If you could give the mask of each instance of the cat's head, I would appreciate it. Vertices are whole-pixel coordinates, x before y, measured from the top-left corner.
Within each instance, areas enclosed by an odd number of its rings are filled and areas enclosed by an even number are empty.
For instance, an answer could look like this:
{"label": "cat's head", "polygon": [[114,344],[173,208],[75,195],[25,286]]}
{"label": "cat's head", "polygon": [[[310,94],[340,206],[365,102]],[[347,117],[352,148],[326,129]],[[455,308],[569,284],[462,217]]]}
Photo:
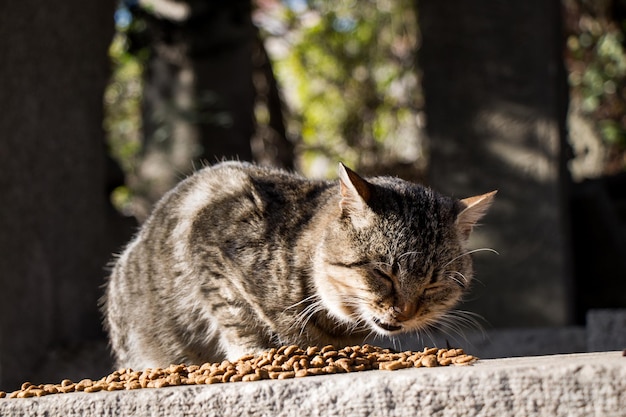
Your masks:
{"label": "cat's head", "polygon": [[329,312],[345,324],[364,325],[380,334],[387,335],[419,330],[433,323],[458,302],[468,287],[472,278],[472,262],[466,247],[466,243],[473,228],[492,203],[495,192],[460,200],[445,197],[425,187],[396,178],[376,177],[367,180],[340,164],[340,191],[339,208],[328,225],[315,257],[315,281],[318,293]]}

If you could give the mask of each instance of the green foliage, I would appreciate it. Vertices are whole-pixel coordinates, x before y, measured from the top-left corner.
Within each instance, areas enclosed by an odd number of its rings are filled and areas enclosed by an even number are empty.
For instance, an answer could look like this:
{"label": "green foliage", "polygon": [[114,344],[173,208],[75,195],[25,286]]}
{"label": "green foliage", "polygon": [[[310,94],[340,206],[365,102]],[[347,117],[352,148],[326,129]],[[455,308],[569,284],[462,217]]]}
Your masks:
{"label": "green foliage", "polygon": [[[141,103],[143,91],[142,75],[143,71],[143,65],[146,59],[145,52],[139,51],[130,52],[128,33],[134,27],[118,25],[117,30],[109,49],[109,55],[112,66],[111,78],[104,95],[104,109],[105,113],[103,123],[110,155],[117,161],[124,172],[134,172],[141,147],[141,128],[142,124],[141,113]],[[126,212],[131,200],[131,191],[125,186],[121,186],[113,192],[111,198],[113,203],[121,212]]]}
{"label": "green foliage", "polygon": [[566,20],[567,40],[567,60],[572,98],[580,101],[583,112],[596,123],[597,130],[608,147],[626,149],[626,50],[624,46],[624,34],[622,28],[596,11],[587,8],[585,1],[571,0],[566,3],[568,15]]}
{"label": "green foliage", "polygon": [[[422,99],[416,64],[419,36],[414,2],[407,0],[367,0],[359,1],[285,0],[281,2],[256,3],[255,20],[265,36],[266,42],[283,95],[289,107],[287,125],[288,134],[297,147],[301,169],[311,175],[336,175],[336,162],[340,160],[357,168],[372,168],[384,163],[388,164],[401,163],[423,168],[426,160],[420,136],[422,115]],[[113,67],[113,76],[105,97],[106,117],[104,124],[112,154],[120,163],[125,172],[132,173],[137,165],[142,142],[141,102],[143,66],[146,54],[139,48],[145,44],[145,22],[131,18],[126,25],[120,25],[110,50]],[[117,190],[116,201],[123,202],[129,199],[127,190]],[[261,123],[263,114],[257,109],[258,116]]]}
{"label": "green foliage", "polygon": [[[268,49],[273,58],[275,71],[294,116],[288,121],[288,132],[299,139],[302,168],[310,173],[335,175],[336,161],[341,160],[355,167],[371,167],[383,161],[424,162],[419,137],[420,110],[422,106],[416,64],[418,37],[417,21],[413,2],[405,0],[354,1],[342,0],[338,1],[311,1],[304,7],[284,7],[271,10],[263,10],[265,23],[272,18],[275,25],[265,25]],[[282,26],[280,30],[266,28]]]}
{"label": "green foliage", "polygon": [[125,46],[125,34],[117,32],[109,50],[110,57],[113,64],[113,70],[111,81],[106,89],[104,97],[106,113],[104,120],[104,128],[106,132],[113,157],[127,170],[132,169],[132,161],[140,147],[141,113],[140,108],[142,92],[142,83],[141,78],[142,66],[139,58],[127,52]]}

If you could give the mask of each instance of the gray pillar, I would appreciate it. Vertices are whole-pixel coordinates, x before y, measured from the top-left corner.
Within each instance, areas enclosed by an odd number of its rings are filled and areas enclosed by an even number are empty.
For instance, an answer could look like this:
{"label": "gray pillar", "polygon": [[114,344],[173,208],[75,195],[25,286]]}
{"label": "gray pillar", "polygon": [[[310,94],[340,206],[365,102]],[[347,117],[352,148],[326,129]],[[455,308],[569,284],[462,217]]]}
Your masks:
{"label": "gray pillar", "polygon": [[68,345],[102,335],[97,307],[107,254],[104,243],[106,199],[104,187],[104,154],[102,124],[102,97],[109,70],[107,51],[113,31],[114,1],[86,2],[72,0],[61,3],[50,3],[26,0],[22,2],[6,2],[0,9],[0,78],[2,82],[0,97],[0,250],[0,389],[11,389],[34,374],[43,363],[46,353],[60,345]]}
{"label": "gray pillar", "polygon": [[431,141],[430,179],[433,187],[460,198],[499,189],[495,205],[483,221],[486,225],[477,229],[471,246],[495,248],[500,256],[484,253],[474,257],[478,281],[463,308],[481,314],[492,326],[560,325],[570,321],[567,220],[564,200],[568,180],[562,155],[567,93],[563,68],[560,23],[560,6],[558,1],[533,0],[521,2],[486,0],[420,1],[418,7],[423,43],[420,53],[427,118],[427,132]]}

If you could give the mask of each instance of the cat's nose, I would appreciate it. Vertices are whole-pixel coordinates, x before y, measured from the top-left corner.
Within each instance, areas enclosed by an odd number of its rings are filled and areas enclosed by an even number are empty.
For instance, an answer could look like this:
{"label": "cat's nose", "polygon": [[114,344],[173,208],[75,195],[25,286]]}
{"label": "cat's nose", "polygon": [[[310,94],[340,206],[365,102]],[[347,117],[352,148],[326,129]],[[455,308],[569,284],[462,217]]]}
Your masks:
{"label": "cat's nose", "polygon": [[406,321],[414,317],[416,312],[417,308],[416,304],[408,302],[393,307],[394,311],[394,316],[397,321],[402,322]]}

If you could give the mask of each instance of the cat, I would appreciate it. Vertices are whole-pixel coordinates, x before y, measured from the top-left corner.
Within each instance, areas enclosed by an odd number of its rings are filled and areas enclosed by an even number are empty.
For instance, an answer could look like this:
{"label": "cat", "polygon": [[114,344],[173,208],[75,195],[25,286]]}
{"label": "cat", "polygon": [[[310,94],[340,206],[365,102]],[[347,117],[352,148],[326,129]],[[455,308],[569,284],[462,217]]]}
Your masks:
{"label": "cat", "polygon": [[428,188],[393,177],[364,178],[340,163],[337,181],[310,180],[285,171],[238,162],[224,162],[195,172],[163,197],[136,236],[114,263],[103,300],[105,323],[117,366],[139,369],[179,363],[196,364],[232,359],[287,344],[344,346],[362,343],[370,333],[388,336],[420,331],[435,322],[460,300],[472,278],[472,261],[465,246],[471,231],[493,202],[495,192],[460,200],[443,196]]}

